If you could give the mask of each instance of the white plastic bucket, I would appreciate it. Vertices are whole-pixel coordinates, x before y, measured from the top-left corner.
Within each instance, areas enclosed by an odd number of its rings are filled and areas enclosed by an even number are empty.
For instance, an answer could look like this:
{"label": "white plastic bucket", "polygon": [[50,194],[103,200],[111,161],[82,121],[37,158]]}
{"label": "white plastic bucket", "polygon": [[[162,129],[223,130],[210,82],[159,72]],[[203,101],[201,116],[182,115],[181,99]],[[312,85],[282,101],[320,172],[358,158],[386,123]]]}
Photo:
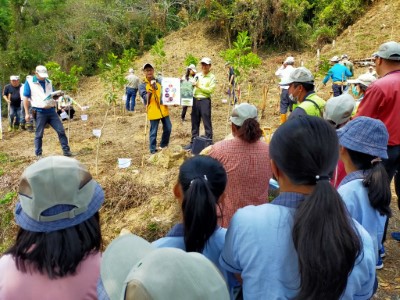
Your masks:
{"label": "white plastic bucket", "polygon": [[84,114],[85,115],[81,115],[81,120],[83,121],[87,121],[88,119],[88,115]]}
{"label": "white plastic bucket", "polygon": [[99,138],[100,138],[101,134],[101,129],[93,129],[93,135]]}
{"label": "white plastic bucket", "polygon": [[131,164],[131,159],[129,158],[118,158],[118,167],[121,168],[128,168]]}

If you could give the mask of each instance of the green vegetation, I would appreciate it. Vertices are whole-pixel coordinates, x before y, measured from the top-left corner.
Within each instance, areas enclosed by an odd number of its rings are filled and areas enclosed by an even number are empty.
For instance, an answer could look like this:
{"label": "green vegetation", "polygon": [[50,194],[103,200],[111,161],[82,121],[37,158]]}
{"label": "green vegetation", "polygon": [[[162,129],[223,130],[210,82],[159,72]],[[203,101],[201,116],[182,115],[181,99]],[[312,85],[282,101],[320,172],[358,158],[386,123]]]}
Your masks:
{"label": "green vegetation", "polygon": [[251,52],[251,42],[247,31],[238,33],[237,39],[233,44],[233,48],[222,51],[220,54],[225,60],[230,62],[234,68],[236,73],[237,78],[237,82],[247,80],[249,72],[251,69],[256,67],[261,64],[261,59],[255,53]]}
{"label": "green vegetation", "polygon": [[[32,73],[36,65],[54,62],[69,75],[75,76],[95,74],[99,72],[98,63],[100,59],[107,60],[109,52],[121,57],[126,49],[134,49],[138,55],[152,48],[158,67],[162,68],[164,59],[162,38],[167,34],[194,21],[204,18],[213,25],[213,31],[226,37],[228,47],[231,48],[231,41],[237,38],[239,33],[247,30],[252,52],[256,52],[260,49],[298,49],[313,44],[321,45],[330,41],[348,26],[361,16],[372,0],[283,0],[279,1],[269,0],[260,1],[250,0],[195,0],[191,1],[175,0],[128,0],[118,1],[76,0],[0,0],[0,82],[4,85],[10,74],[18,74],[22,77]],[[59,77],[60,85],[63,79]]]}

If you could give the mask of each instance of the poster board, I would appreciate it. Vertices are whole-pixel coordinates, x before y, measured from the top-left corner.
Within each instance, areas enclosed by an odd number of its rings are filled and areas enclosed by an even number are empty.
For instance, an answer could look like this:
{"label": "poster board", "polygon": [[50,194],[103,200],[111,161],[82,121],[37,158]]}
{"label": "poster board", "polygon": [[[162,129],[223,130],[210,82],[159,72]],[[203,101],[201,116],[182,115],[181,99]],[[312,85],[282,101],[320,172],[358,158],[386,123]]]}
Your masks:
{"label": "poster board", "polygon": [[165,105],[179,105],[181,104],[180,85],[180,78],[164,77],[162,80],[161,86],[162,104]]}
{"label": "poster board", "polygon": [[185,80],[181,82],[180,90],[181,92],[181,105],[186,106],[193,106],[193,85],[191,81],[187,81]]}

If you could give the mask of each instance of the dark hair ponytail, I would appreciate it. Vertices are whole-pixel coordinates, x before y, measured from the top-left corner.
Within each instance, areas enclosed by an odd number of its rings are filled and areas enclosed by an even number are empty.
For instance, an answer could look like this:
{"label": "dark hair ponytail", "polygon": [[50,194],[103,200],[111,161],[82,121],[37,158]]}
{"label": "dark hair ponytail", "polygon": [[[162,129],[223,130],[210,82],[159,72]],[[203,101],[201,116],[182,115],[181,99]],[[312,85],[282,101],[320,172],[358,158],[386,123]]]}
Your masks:
{"label": "dark hair ponytail", "polygon": [[339,299],[347,285],[348,277],[361,250],[362,245],[359,236],[340,196],[330,184],[328,180],[336,166],[338,158],[338,140],[335,130],[325,121],[318,117],[302,116],[291,120],[280,126],[273,136],[270,145],[270,155],[280,170],[287,175],[293,184],[299,185],[314,186],[312,193],[306,197],[295,213],[292,234],[293,242],[298,255],[300,278],[300,289],[296,299]]}
{"label": "dark hair ponytail", "polygon": [[371,206],[378,211],[381,215],[385,215],[389,217],[392,215],[390,207],[391,195],[390,184],[388,176],[386,171],[383,165],[379,160],[373,161],[375,157],[368,154],[363,153],[352,150],[346,148],[353,163],[359,170],[363,170],[366,174],[362,184],[368,189],[368,196]]}
{"label": "dark hair ponytail", "polygon": [[184,225],[184,238],[186,251],[191,252],[202,252],[208,240],[214,232],[217,226],[217,209],[219,198],[224,192],[227,180],[227,176],[224,167],[216,160],[207,156],[196,156],[182,163],[180,168],[179,177],[179,182],[184,193],[182,204],[182,208]]}
{"label": "dark hair ponytail", "polygon": [[258,141],[262,136],[262,131],[259,123],[256,119],[250,118],[251,119],[246,119],[240,127],[235,125],[238,130],[236,136],[248,143],[254,143]]}

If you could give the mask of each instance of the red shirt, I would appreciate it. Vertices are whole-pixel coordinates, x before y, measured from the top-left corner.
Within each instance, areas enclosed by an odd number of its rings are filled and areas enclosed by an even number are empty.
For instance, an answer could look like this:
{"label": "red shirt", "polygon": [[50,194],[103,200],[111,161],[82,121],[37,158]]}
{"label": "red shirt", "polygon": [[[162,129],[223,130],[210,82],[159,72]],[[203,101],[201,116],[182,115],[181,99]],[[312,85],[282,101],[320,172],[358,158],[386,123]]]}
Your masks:
{"label": "red shirt", "polygon": [[228,180],[225,192],[225,199],[221,204],[223,217],[221,224],[222,227],[228,227],[230,221],[233,215],[238,209],[248,205],[260,205],[268,202],[268,195],[269,181],[272,176],[272,172],[270,164],[269,147],[265,142],[260,141],[250,144],[238,138],[221,141],[213,145],[209,155],[222,163],[227,173]]}
{"label": "red shirt", "polygon": [[359,106],[356,116],[365,116],[381,120],[385,124],[389,134],[389,138],[388,145],[391,146],[400,145],[400,69],[389,73],[373,83],[367,88],[365,95]]}

